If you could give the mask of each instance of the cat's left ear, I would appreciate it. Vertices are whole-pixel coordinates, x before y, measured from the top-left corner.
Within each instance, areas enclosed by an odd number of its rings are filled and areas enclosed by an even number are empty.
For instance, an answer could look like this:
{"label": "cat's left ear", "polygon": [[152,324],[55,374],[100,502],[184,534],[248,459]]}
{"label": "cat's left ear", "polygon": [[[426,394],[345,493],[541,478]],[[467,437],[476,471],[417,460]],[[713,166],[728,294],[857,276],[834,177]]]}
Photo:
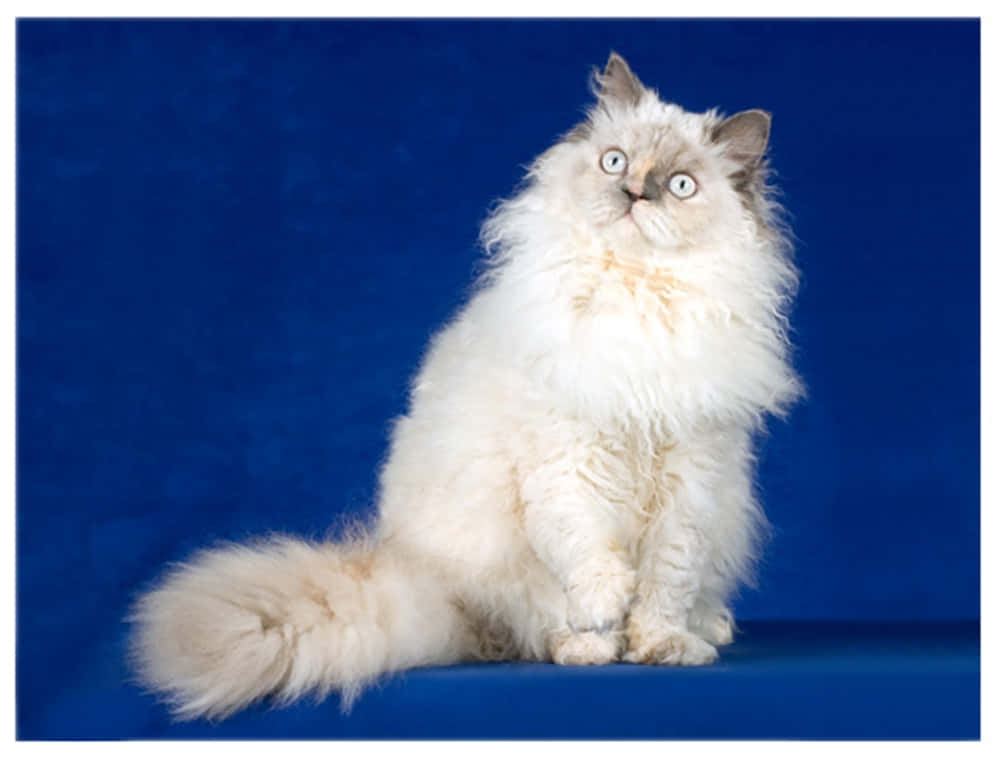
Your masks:
{"label": "cat's left ear", "polygon": [[611,52],[603,72],[595,75],[596,92],[599,99],[603,101],[613,101],[623,105],[637,105],[645,92],[644,86],[631,70],[626,61],[615,52]]}
{"label": "cat's left ear", "polygon": [[737,113],[716,126],[712,133],[712,141],[723,146],[727,155],[738,162],[747,170],[751,170],[759,164],[767,147],[770,130],[771,115],[763,110],[755,109]]}

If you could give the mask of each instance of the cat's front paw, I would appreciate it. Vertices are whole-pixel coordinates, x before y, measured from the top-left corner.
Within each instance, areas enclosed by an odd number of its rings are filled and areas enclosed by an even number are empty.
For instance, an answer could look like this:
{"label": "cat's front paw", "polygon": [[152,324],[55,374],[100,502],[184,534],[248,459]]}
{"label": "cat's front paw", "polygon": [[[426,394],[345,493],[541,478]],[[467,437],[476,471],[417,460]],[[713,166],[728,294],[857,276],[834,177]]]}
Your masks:
{"label": "cat's front paw", "polygon": [[571,666],[602,665],[618,661],[624,649],[625,637],[622,631],[605,633],[589,632],[559,634],[550,643],[552,660],[557,664]]}
{"label": "cat's front paw", "polygon": [[572,630],[579,632],[595,631],[601,634],[624,627],[624,619],[635,596],[637,584],[635,571],[615,557],[583,567],[576,573],[566,591],[569,600],[568,621]]}
{"label": "cat's front paw", "polygon": [[667,625],[645,628],[630,623],[628,630],[629,645],[624,660],[633,663],[685,666],[700,666],[710,664],[717,660],[718,652],[714,646],[692,633],[675,626]]}

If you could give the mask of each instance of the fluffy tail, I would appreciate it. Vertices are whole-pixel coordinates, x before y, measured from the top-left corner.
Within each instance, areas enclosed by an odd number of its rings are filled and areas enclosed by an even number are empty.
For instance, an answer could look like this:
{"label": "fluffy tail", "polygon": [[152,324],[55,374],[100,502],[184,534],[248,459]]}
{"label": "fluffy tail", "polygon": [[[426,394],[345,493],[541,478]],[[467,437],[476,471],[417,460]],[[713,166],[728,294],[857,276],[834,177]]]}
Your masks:
{"label": "fluffy tail", "polygon": [[417,666],[452,663],[468,655],[470,644],[466,621],[431,574],[387,550],[364,543],[314,545],[289,538],[207,550],[170,572],[155,590],[140,598],[133,610],[132,656],[142,681],[169,701],[177,718],[222,718],[269,694],[284,704],[310,691],[324,697],[332,688],[340,691],[346,709],[366,684],[382,673]]}

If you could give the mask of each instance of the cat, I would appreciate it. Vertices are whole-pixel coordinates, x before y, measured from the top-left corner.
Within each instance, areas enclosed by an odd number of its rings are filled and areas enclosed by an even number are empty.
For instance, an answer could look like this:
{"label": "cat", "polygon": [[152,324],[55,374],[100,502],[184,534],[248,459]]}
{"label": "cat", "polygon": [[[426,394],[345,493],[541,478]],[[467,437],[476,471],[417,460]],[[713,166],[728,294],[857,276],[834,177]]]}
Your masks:
{"label": "cat", "polygon": [[661,100],[614,52],[593,78],[595,101],[584,120],[532,163],[519,190],[492,211],[481,232],[487,263],[482,280],[458,316],[435,336],[412,386],[409,411],[394,423],[389,454],[380,475],[377,521],[365,534],[336,543],[311,543],[286,536],[208,549],[170,571],[133,606],[132,654],[141,681],[164,697],[179,719],[224,717],[268,695],[283,704],[307,693],[340,692],[345,709],[379,674],[470,660],[523,659],[581,666],[625,662],[671,665],[709,665],[733,638],[732,594],[750,575],[765,522],[753,490],[754,440],[769,415],[784,415],[803,390],[790,361],[788,313],[798,278],[765,155],[772,120],[765,111],[691,113]]}

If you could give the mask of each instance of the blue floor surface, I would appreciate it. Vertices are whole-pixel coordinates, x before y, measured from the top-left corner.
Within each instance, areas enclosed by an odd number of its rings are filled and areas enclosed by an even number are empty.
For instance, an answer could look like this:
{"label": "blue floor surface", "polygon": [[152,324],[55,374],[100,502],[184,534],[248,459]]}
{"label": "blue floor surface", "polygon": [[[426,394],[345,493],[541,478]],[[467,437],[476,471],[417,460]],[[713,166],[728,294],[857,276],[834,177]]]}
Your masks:
{"label": "blue floor surface", "polygon": [[120,641],[105,651],[96,651],[75,686],[44,701],[24,705],[18,716],[20,738],[297,738],[694,739],[975,739],[979,737],[979,635],[977,622],[907,624],[792,622],[755,622],[743,624],[741,635],[715,666],[683,669],[620,665],[590,668],[518,663],[469,665],[409,671],[365,693],[349,715],[341,714],[336,696],[318,704],[306,701],[281,710],[258,705],[221,723],[172,723],[164,709],[134,687],[120,682]]}

